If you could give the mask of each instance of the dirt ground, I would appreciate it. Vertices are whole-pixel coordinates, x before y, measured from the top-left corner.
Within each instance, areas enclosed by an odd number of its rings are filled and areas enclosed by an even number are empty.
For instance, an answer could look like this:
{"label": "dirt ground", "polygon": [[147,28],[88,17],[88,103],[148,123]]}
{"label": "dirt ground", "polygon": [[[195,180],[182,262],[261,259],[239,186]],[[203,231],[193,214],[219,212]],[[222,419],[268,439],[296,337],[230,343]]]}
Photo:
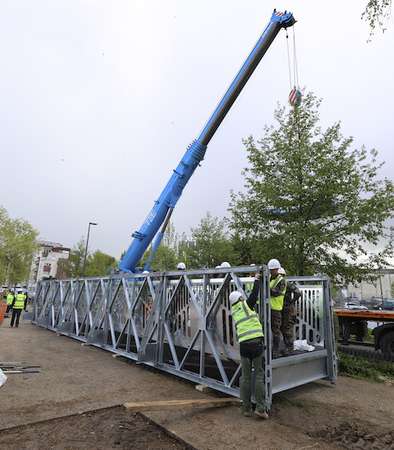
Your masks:
{"label": "dirt ground", "polygon": [[161,450],[181,450],[190,448],[165,432],[160,428],[149,421],[142,415],[128,412],[125,408],[119,406],[93,412],[48,420],[31,425],[25,425],[0,432],[0,448],[12,450],[40,450],[44,448],[63,450],[83,449],[88,450],[105,450],[114,449],[125,450],[131,448],[138,450],[156,449]]}
{"label": "dirt ground", "polygon": [[[195,390],[193,384],[119,358],[113,358],[111,354],[94,347],[82,346],[79,342],[23,322],[19,329],[10,329],[6,320],[0,328],[0,361],[24,361],[42,366],[39,374],[10,375],[6,384],[0,391],[0,448],[58,449],[123,448],[184,448],[182,442],[177,442],[152,424],[142,422],[145,416],[195,448],[204,449],[309,449],[394,449],[394,386],[339,377],[336,387],[322,380],[275,396],[271,419],[263,422],[256,419],[241,417],[237,407],[194,409],[187,408],[162,412],[158,411],[133,416],[121,408],[81,414],[86,411],[120,405],[128,401],[205,398],[216,394],[203,394]],[[30,446],[17,448],[12,442],[28,442]],[[55,419],[69,414],[80,414],[78,416]]]}

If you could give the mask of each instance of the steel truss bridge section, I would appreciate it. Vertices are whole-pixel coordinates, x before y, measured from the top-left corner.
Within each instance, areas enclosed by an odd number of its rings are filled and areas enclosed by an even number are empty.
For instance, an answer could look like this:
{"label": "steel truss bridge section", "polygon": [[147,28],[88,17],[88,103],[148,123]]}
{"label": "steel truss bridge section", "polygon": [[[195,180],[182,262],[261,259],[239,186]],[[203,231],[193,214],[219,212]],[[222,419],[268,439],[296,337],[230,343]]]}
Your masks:
{"label": "steel truss bridge section", "polygon": [[329,279],[325,277],[303,277],[289,278],[299,284],[303,295],[296,304],[297,320],[294,332],[297,339],[304,339],[316,348],[313,352],[301,353],[272,360],[269,293],[269,275],[266,267],[247,266],[243,267],[137,274],[126,274],[110,277],[61,280],[46,280],[38,283],[34,302],[33,323],[37,325],[147,365],[234,396],[239,396],[240,358],[229,302],[229,294],[234,290],[240,290],[247,295],[252,288],[256,270],[261,271],[261,285],[258,311],[265,330],[265,359],[264,364],[266,403],[272,405],[272,394],[320,379],[327,379],[334,383],[336,376],[336,361]]}

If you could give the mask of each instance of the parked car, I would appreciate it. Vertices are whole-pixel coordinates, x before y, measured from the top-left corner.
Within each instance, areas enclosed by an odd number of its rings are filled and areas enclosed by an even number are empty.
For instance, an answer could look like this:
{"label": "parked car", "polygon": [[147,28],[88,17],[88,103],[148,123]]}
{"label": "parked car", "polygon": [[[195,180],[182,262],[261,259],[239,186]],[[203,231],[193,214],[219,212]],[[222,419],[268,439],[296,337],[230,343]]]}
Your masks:
{"label": "parked car", "polygon": [[382,309],[385,310],[394,310],[394,299],[390,298],[384,298],[382,302]]}
{"label": "parked car", "polygon": [[369,309],[365,306],[358,304],[360,303],[352,302],[345,302],[344,307],[345,309],[356,310],[366,310]]}

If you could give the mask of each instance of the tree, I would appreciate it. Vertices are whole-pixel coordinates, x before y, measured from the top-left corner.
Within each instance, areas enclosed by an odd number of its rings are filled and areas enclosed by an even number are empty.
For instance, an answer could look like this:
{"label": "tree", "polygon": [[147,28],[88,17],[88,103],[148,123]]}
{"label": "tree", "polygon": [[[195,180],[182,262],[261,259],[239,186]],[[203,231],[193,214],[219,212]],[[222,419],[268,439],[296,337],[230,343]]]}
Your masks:
{"label": "tree", "polygon": [[67,274],[67,277],[74,278],[83,277],[83,263],[84,259],[86,242],[83,237],[82,237],[72,249],[70,252],[69,259],[64,263],[64,267],[62,267],[63,271]]}
{"label": "tree", "polygon": [[191,230],[192,234],[190,242],[183,248],[188,250],[188,259],[187,263],[193,268],[208,267],[213,267],[225,261],[234,262],[234,255],[231,241],[227,236],[225,220],[212,216],[208,213],[201,221],[199,226]]}
{"label": "tree", "polygon": [[37,247],[36,240],[38,233],[28,222],[22,219],[11,219],[5,209],[0,206],[0,281],[12,284],[26,281],[28,278],[33,254]]}
{"label": "tree", "polygon": [[[175,251],[173,248],[169,247],[162,242],[158,249],[154,258],[151,265],[151,271],[157,271],[176,270],[177,260],[177,256]],[[142,261],[141,266],[143,266],[148,258],[151,250],[149,249],[144,255]]]}
{"label": "tree", "polygon": [[[178,236],[175,230],[175,226],[170,221],[167,226],[162,240],[160,245],[157,250],[151,263],[151,271],[158,271],[175,270],[177,263],[177,250]],[[143,268],[151,253],[151,246],[145,253],[140,264]]]}
{"label": "tree", "polygon": [[191,254],[193,253],[193,249],[194,245],[192,240],[188,237],[186,233],[182,233],[182,234],[177,240],[177,258],[179,262],[183,262],[185,263],[187,268],[190,268],[191,262]]}
{"label": "tree", "polygon": [[104,253],[97,249],[93,254],[89,256],[87,260],[85,272],[85,276],[105,276],[110,274],[112,269],[116,267],[117,263],[116,259],[108,254]]}
{"label": "tree", "polygon": [[[290,272],[300,275],[325,272],[339,282],[348,281],[359,281],[370,269],[387,265],[387,257],[393,254],[393,241],[384,223],[393,215],[394,199],[394,189],[391,181],[378,179],[378,172],[381,165],[376,162],[377,153],[374,149],[368,154],[365,148],[351,150],[352,138],[343,138],[340,132],[340,123],[336,123],[323,132],[319,126],[319,111],[320,101],[310,92],[305,96],[301,107],[288,111],[282,106],[275,111],[276,127],[266,127],[263,138],[256,142],[252,136],[244,140],[250,166],[244,170],[246,193],[233,194],[230,206],[231,218],[231,227],[239,241],[238,248],[244,242],[249,252],[248,257],[255,262],[266,261],[272,257],[279,258]],[[384,239],[383,249],[372,254],[368,252],[367,246],[382,244]],[[367,161],[369,155],[372,161]]]}
{"label": "tree", "polygon": [[59,260],[58,265],[57,276],[60,278],[77,278],[85,276],[105,276],[110,274],[111,270],[115,268],[117,264],[117,262],[115,258],[99,250],[95,251],[92,255],[89,251],[86,257],[85,271],[83,267],[85,253],[86,243],[85,239],[82,237],[74,246],[70,252],[69,259],[63,259]]}
{"label": "tree", "polygon": [[391,14],[392,0],[368,0],[366,7],[362,15],[362,19],[364,19],[368,24],[370,28],[370,35],[372,36],[377,28],[380,28],[384,33],[385,29],[385,24],[389,18]]}

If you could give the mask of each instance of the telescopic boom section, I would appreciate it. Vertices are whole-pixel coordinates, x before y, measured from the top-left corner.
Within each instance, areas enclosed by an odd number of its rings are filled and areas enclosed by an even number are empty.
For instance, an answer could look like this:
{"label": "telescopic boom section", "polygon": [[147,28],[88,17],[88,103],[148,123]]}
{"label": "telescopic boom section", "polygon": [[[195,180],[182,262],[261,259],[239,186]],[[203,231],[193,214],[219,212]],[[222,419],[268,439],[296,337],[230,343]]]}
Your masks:
{"label": "telescopic boom section", "polygon": [[208,144],[238,96],[271,44],[281,29],[292,26],[295,22],[292,13],[286,12],[282,13],[275,10],[272,15],[271,19],[260,38],[211,116],[198,138],[190,145],[152,209],[139,230],[132,234],[133,240],[128,250],[120,262],[119,267],[124,272],[135,272],[138,263],[149,245],[166,219],[171,213],[182,193],[185,186],[199,164],[203,160]]}

